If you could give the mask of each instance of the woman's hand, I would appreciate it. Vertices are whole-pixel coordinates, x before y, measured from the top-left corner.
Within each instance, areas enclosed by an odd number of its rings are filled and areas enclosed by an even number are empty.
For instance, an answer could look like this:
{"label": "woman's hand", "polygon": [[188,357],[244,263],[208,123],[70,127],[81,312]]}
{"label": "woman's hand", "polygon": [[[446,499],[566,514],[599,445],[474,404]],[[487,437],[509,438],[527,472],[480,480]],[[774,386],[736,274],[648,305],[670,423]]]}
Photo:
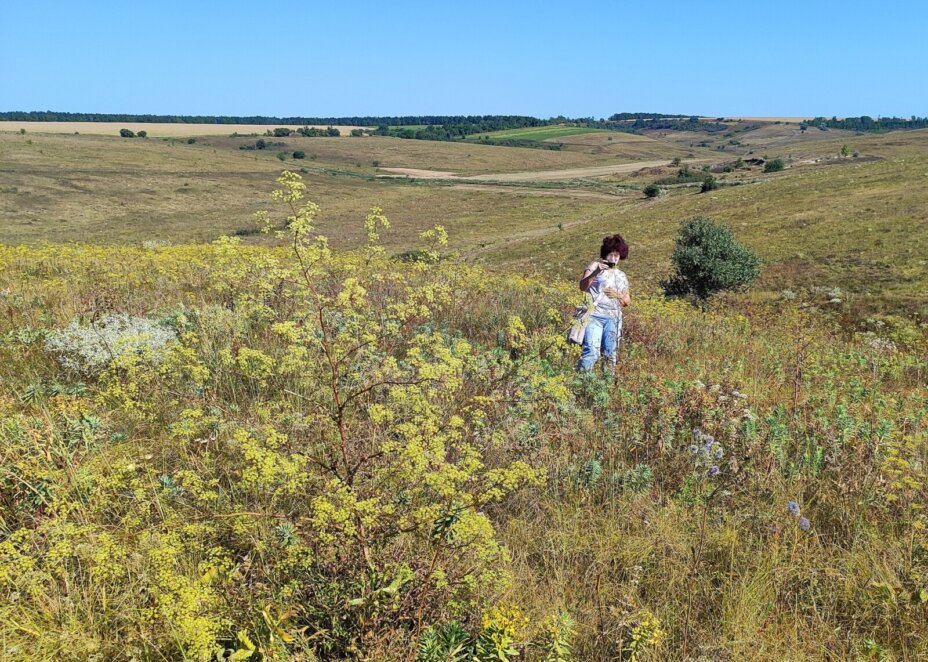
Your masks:
{"label": "woman's hand", "polygon": [[607,297],[619,301],[624,308],[630,304],[630,294],[626,291],[620,291],[613,288],[606,288],[604,291]]}

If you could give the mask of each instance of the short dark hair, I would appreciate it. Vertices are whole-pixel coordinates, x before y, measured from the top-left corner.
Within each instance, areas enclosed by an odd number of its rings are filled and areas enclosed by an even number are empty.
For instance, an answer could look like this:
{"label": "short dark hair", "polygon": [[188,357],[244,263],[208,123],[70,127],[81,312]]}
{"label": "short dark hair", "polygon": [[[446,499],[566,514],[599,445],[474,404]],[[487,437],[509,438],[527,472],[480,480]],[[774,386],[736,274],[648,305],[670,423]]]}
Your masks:
{"label": "short dark hair", "polygon": [[604,237],[600,251],[600,255],[601,259],[605,259],[610,253],[617,251],[623,260],[627,258],[629,250],[629,246],[620,234]]}

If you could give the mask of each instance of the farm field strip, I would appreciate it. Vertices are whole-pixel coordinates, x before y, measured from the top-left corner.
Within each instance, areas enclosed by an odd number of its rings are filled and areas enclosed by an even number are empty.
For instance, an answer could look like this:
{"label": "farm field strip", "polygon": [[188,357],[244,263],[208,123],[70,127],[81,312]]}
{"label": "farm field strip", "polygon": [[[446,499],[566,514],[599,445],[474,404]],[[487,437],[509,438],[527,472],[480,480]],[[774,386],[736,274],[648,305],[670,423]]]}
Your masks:
{"label": "farm field strip", "polygon": [[486,137],[492,140],[532,140],[541,142],[562,137],[593,133],[607,132],[606,129],[583,127],[549,126],[532,127],[473,134],[469,137]]}

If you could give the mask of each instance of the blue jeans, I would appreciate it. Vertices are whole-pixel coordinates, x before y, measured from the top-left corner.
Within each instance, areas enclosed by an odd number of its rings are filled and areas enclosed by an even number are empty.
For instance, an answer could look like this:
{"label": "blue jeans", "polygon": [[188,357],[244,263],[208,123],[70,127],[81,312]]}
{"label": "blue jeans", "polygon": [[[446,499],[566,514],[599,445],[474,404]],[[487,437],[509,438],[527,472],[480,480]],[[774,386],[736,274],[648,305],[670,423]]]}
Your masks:
{"label": "blue jeans", "polygon": [[617,319],[595,316],[591,316],[585,332],[581,356],[577,366],[579,371],[591,371],[601,354],[615,367],[617,357],[617,351],[622,325],[622,318]]}

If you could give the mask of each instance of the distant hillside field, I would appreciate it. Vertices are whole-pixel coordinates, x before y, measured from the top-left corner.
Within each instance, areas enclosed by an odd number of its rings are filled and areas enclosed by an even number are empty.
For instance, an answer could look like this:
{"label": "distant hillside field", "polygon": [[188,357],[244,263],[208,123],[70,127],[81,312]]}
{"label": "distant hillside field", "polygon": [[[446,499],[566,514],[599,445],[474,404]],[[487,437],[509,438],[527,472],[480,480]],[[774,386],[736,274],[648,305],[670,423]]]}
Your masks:
{"label": "distant hillside field", "polygon": [[527,140],[544,141],[569,136],[607,131],[604,129],[581,127],[555,126],[545,126],[543,127],[533,127],[476,134],[471,137],[486,137],[491,140]]}

